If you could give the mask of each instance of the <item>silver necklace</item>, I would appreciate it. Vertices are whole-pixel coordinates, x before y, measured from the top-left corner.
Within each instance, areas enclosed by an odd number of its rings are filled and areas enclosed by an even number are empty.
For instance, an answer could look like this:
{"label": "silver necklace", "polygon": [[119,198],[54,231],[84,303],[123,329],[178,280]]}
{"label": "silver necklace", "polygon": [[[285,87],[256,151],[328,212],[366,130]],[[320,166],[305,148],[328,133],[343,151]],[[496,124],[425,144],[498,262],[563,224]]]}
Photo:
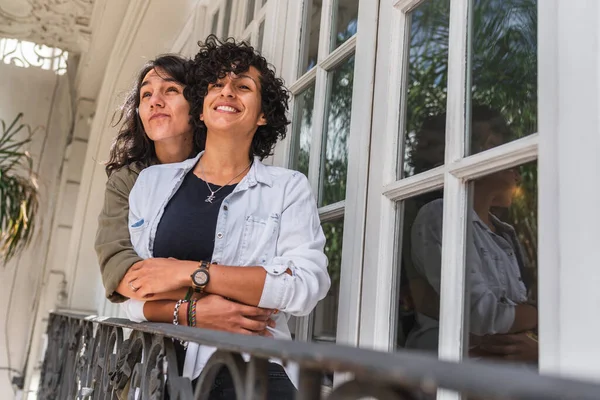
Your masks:
{"label": "silver necklace", "polygon": [[[211,193],[204,201],[212,204],[215,199],[215,194],[221,190],[224,187],[228,185],[237,178],[244,172],[252,165],[253,159],[248,165],[229,181],[225,184],[221,186],[217,189],[213,191],[210,185],[206,179],[205,180],[204,180],[207,186],[207,187]],[[206,177],[203,170],[201,160],[200,162],[200,173],[206,178]]]}

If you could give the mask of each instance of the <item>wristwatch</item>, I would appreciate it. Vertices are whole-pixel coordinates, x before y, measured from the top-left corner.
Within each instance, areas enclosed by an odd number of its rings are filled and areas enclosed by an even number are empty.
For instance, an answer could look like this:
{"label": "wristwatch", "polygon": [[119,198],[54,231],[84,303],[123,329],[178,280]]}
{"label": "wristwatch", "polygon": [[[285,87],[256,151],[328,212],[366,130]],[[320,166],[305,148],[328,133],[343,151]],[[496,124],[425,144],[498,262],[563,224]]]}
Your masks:
{"label": "wristwatch", "polygon": [[191,275],[192,283],[193,290],[197,293],[201,293],[210,281],[210,277],[209,270],[210,266],[209,262],[205,261],[201,261],[198,269],[194,271]]}

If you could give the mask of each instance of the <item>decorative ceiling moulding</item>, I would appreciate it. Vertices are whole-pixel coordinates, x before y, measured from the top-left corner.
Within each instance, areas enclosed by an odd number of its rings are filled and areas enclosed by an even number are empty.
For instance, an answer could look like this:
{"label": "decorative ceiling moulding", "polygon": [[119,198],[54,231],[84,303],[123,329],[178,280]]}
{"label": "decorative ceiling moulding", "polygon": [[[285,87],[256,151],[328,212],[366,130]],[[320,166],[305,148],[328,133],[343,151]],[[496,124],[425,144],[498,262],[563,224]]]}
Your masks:
{"label": "decorative ceiling moulding", "polygon": [[95,0],[0,0],[0,37],[14,38],[78,53],[87,51],[90,43],[91,35],[90,21]]}

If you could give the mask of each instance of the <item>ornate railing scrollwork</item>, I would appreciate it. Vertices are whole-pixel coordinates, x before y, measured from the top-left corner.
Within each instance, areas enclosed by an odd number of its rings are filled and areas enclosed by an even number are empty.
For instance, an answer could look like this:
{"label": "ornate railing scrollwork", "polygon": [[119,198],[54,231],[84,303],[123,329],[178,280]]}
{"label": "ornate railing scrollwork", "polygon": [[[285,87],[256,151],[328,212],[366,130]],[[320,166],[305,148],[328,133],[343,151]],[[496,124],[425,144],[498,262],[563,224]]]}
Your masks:
{"label": "ornate railing scrollwork", "polygon": [[[42,400],[67,399],[164,399],[167,395],[170,400],[207,400],[219,372],[223,367],[229,370],[237,397],[241,400],[266,400],[268,385],[268,358],[277,358],[287,362],[296,362],[299,368],[298,400],[355,400],[365,398],[375,398],[381,400],[419,400],[424,389],[431,393],[438,387],[465,393],[471,398],[500,399],[597,399],[600,392],[600,384],[539,375],[528,369],[481,362],[452,363],[441,361],[432,356],[408,351],[390,354],[329,344],[311,344],[245,336],[186,327],[149,323],[137,324],[121,319],[85,317],[67,313],[51,313],[47,330],[48,343],[37,397]],[[190,380],[179,375],[173,338],[216,347],[217,351],[211,356],[199,377],[194,391]],[[324,374],[330,372],[343,372],[351,374],[354,378],[339,385],[327,396],[322,395],[321,385]]]}

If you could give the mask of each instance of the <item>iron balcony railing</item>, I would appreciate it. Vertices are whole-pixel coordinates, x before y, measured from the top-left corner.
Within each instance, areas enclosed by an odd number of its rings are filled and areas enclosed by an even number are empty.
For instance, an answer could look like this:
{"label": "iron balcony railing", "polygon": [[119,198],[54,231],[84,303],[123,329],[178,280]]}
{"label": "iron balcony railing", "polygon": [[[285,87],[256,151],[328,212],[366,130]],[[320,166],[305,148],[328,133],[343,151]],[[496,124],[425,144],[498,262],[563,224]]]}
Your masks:
{"label": "iron balcony railing", "polygon": [[[411,351],[386,353],[338,345],[296,342],[246,336],[167,324],[149,323],[137,324],[124,319],[89,317],[62,312],[50,313],[47,332],[48,344],[42,369],[38,398],[43,400],[70,399],[111,399],[124,398],[124,390],[128,399],[163,399],[166,395],[170,400],[208,399],[208,393],[219,369],[226,366],[231,373],[238,399],[265,399],[268,381],[266,369],[269,357],[297,363],[299,367],[299,383],[297,400],[328,400],[374,398],[382,400],[431,398],[438,387],[462,393],[469,399],[538,399],[542,400],[563,399],[600,399],[600,384],[541,375],[532,369],[523,366],[470,361],[455,363],[442,361],[433,356]],[[178,375],[174,346],[171,337],[218,348],[203,370],[194,393],[191,381]],[[325,396],[321,384],[325,375],[334,372],[347,373],[348,380]],[[251,356],[247,363],[242,356],[242,352]]]}

